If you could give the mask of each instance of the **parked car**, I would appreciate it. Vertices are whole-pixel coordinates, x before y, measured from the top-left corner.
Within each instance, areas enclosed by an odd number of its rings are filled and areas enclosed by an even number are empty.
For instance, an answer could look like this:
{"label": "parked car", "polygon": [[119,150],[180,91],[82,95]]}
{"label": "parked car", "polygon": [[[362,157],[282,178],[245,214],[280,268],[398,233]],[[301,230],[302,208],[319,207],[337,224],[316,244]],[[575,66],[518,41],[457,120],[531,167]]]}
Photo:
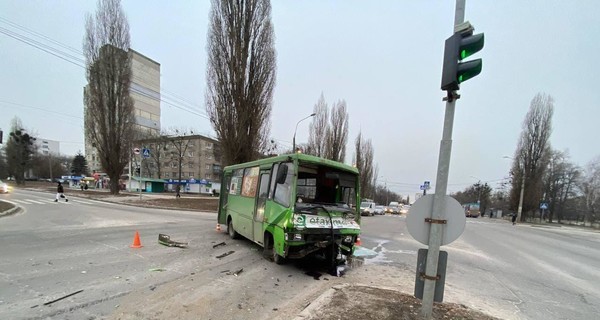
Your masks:
{"label": "parked car", "polygon": [[382,205],[376,205],[374,210],[374,214],[380,215],[384,215],[385,213],[385,207]]}
{"label": "parked car", "polygon": [[1,180],[0,181],[0,193],[8,193],[10,189],[10,187],[6,183]]}
{"label": "parked car", "polygon": [[374,202],[370,202],[365,201],[361,202],[360,207],[361,216],[373,216],[375,213],[375,208],[376,204]]}

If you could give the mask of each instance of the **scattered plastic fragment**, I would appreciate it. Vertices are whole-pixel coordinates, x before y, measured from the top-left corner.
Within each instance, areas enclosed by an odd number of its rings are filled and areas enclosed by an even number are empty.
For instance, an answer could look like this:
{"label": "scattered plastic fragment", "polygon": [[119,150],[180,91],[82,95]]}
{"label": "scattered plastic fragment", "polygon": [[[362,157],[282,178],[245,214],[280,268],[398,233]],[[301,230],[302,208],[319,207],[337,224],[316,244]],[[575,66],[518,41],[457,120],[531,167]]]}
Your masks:
{"label": "scattered plastic fragment", "polygon": [[239,270],[234,272],[233,274],[234,276],[238,276],[239,274],[243,272],[243,268]]}
{"label": "scattered plastic fragment", "polygon": [[223,242],[213,245],[213,248],[216,248],[220,246],[224,246],[227,244],[224,242]]}
{"label": "scattered plastic fragment", "polygon": [[61,300],[74,295],[82,292],[84,290],[78,290],[78,291],[71,293],[67,295],[61,297],[57,299],[44,303],[43,305],[49,305],[53,303]]}
{"label": "scattered plastic fragment", "polygon": [[215,257],[219,259],[220,259],[229,255],[235,252],[233,251],[229,251],[229,252],[221,254],[221,255]]}
{"label": "scattered plastic fragment", "polygon": [[171,247],[187,248],[188,244],[187,242],[179,242],[171,240],[169,235],[163,234],[159,234],[158,239],[159,244],[160,244]]}
{"label": "scattered plastic fragment", "polygon": [[148,270],[152,272],[156,271],[159,272],[166,271],[166,269],[162,268],[152,268]]}

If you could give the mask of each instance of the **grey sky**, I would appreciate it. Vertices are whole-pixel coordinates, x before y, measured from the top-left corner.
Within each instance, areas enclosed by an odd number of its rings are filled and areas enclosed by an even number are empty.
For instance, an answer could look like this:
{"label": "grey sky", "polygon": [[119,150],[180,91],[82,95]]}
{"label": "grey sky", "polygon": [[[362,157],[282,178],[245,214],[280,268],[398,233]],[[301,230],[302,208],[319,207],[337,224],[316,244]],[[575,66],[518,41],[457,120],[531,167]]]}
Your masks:
{"label": "grey sky", "polygon": [[[272,16],[276,36],[277,64],[277,83],[274,95],[271,133],[283,149],[290,149],[295,123],[309,114],[322,92],[329,104],[344,98],[348,106],[350,129],[346,163],[352,162],[354,140],[359,131],[372,140],[382,184],[386,179],[390,189],[413,198],[423,180],[430,180],[434,186],[444,113],[443,93],[439,90],[444,40],[451,35],[455,1],[272,1]],[[572,161],[582,166],[600,153],[596,140],[600,136],[598,127],[600,90],[592,88],[600,73],[597,57],[600,47],[600,1],[466,1],[466,19],[487,37],[484,49],[474,57],[483,59],[483,71],[479,76],[463,84],[455,115],[452,156],[448,191],[458,191],[480,179],[495,187],[507,176],[511,163],[502,156],[513,154],[530,101],[538,91],[554,96],[555,106],[551,144],[556,149],[569,151]],[[192,128],[208,135],[212,132],[204,107],[206,53],[209,1],[139,1],[123,2],[129,21],[133,49],[161,63],[162,98],[168,102],[183,97],[173,105],[161,103],[162,128],[175,127]],[[18,116],[26,127],[44,138],[61,141],[61,153],[72,155],[83,149],[83,122],[82,89],[85,84],[84,69],[0,33],[0,128],[7,131],[14,116]],[[0,17],[81,51],[85,14],[96,9],[96,1],[12,1],[0,0]],[[297,143],[307,142],[309,119],[298,126]],[[22,30],[17,29],[0,19],[0,27],[32,37]],[[77,53],[61,48],[79,57]]]}

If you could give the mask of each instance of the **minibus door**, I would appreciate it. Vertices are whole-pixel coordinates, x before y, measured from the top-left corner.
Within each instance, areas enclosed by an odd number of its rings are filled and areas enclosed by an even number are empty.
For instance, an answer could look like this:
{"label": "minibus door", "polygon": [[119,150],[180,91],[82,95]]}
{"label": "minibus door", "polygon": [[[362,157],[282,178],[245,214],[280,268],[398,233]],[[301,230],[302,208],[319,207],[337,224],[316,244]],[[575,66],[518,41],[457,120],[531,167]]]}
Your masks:
{"label": "minibus door", "polygon": [[264,245],[263,240],[264,223],[265,211],[265,206],[268,195],[269,188],[270,182],[270,176],[268,172],[265,172],[260,174],[260,180],[259,191],[253,219],[253,240],[257,243]]}

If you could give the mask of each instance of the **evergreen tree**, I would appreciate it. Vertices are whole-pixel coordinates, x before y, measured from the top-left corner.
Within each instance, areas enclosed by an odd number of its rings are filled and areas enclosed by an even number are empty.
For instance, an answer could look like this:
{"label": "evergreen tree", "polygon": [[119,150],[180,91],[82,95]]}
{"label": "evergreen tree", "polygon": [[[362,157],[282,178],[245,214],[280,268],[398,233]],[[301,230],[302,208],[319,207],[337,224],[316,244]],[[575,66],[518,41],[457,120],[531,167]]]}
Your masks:
{"label": "evergreen tree", "polygon": [[82,176],[80,175],[88,176],[89,174],[89,170],[88,166],[87,161],[80,151],[73,159],[71,166],[71,174],[73,175]]}

